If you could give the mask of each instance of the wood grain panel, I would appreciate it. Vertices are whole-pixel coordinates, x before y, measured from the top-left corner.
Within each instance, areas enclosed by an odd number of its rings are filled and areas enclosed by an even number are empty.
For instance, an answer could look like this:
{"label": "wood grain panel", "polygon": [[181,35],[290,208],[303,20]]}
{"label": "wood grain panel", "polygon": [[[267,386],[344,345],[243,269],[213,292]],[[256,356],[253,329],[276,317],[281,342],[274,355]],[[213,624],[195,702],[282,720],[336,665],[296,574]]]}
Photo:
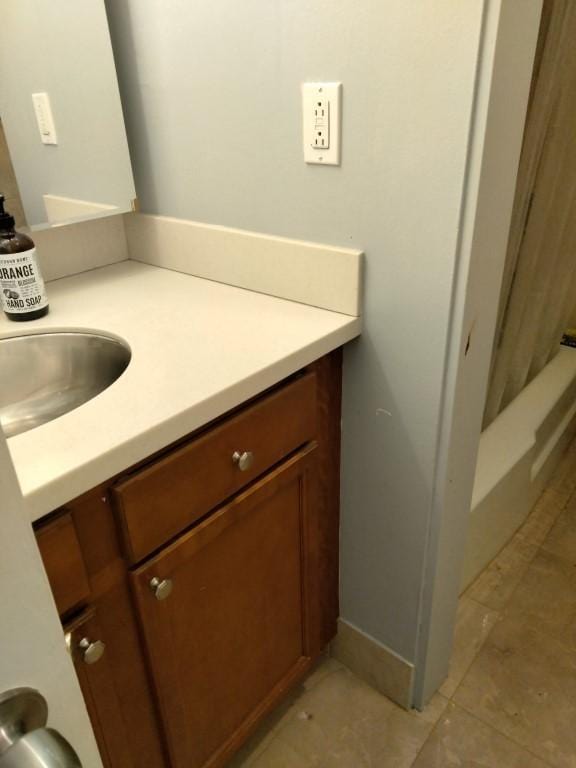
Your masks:
{"label": "wood grain panel", "polygon": [[112,667],[109,663],[109,648],[97,662],[90,664],[83,661],[82,651],[78,644],[85,638],[92,642],[97,641],[107,642],[96,619],[96,611],[92,608],[65,626],[65,630],[75,667],[101,756],[105,768],[137,768],[130,747],[130,742],[127,736],[127,728],[117,694],[117,688]]}
{"label": "wood grain panel", "polygon": [[[308,516],[315,503],[312,480],[316,456],[315,444],[298,453],[133,573],[133,584],[146,640],[173,768],[217,768],[238,747],[261,717],[305,671],[311,661],[308,631]],[[151,578],[172,579],[173,591],[164,601],[158,601],[150,589]]]}
{"label": "wood grain panel", "polygon": [[[192,442],[117,485],[113,491],[128,555],[132,563],[142,559],[259,476],[316,435],[316,376],[312,372],[292,381],[196,438]],[[254,455],[254,465],[247,471],[241,471],[231,459],[235,451],[251,451]]]}
{"label": "wood grain panel", "polygon": [[[94,608],[97,612],[99,631],[107,645],[106,666],[115,690],[113,696],[117,716],[123,724],[124,740],[130,749],[132,764],[138,768],[161,768],[167,764],[140,636],[130,594],[126,564],[122,558],[122,552],[113,514],[105,486],[101,486],[77,499],[69,505],[86,564]],[[108,744],[113,768],[124,768],[123,761],[124,747],[116,754],[113,744]]]}
{"label": "wood grain panel", "polygon": [[317,480],[317,507],[311,522],[317,529],[310,534],[310,541],[317,541],[317,579],[314,608],[311,615],[316,652],[322,650],[336,635],[339,612],[339,559],[341,427],[342,354],[341,348],[318,360],[314,365],[318,386],[317,409],[317,439],[318,443]]}
{"label": "wood grain panel", "polygon": [[90,594],[90,590],[83,558],[72,518],[69,512],[64,512],[50,520],[36,530],[36,539],[60,617],[74,609],[88,601]]}

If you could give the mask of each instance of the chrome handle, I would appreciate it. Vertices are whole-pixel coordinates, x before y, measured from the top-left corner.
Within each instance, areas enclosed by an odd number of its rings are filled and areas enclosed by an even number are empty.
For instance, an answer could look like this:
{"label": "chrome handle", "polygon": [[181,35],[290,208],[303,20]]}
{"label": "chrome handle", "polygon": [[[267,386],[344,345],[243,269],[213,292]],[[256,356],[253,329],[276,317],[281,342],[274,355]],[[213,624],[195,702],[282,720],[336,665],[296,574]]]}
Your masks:
{"label": "chrome handle", "polygon": [[150,588],[157,600],[164,600],[169,596],[173,587],[172,579],[163,579],[161,580],[154,576],[149,583]]}
{"label": "chrome handle", "polygon": [[98,640],[91,642],[86,636],[79,641],[78,646],[81,652],[82,661],[87,664],[93,664],[99,661],[102,657],[105,651],[106,646],[102,641]]}
{"label": "chrome handle", "polygon": [[0,693],[0,757],[9,750],[26,733],[40,729],[46,725],[48,717],[48,708],[45,698],[37,691],[30,688],[18,688]]}
{"label": "chrome handle", "polygon": [[238,466],[241,471],[246,471],[251,468],[254,462],[254,455],[251,451],[247,451],[243,452],[235,451],[232,456],[232,461]]}
{"label": "chrome handle", "polygon": [[37,691],[27,688],[19,688],[0,693],[0,768],[65,768],[81,768],[80,760],[68,742],[55,730],[47,727],[48,708],[44,697]]}
{"label": "chrome handle", "polygon": [[25,734],[4,754],[0,754],[0,768],[83,768],[78,756],[67,740],[57,731],[51,728],[40,728]]}

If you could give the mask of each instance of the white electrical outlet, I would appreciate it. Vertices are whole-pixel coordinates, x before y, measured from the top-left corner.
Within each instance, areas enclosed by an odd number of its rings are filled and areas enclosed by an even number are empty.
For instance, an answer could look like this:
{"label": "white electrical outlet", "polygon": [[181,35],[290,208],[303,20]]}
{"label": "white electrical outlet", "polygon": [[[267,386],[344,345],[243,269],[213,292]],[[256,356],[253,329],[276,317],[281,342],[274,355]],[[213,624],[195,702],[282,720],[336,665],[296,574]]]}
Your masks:
{"label": "white electrical outlet", "polygon": [[342,83],[303,83],[302,88],[303,120],[303,145],[305,162],[313,164],[340,165],[341,103]]}

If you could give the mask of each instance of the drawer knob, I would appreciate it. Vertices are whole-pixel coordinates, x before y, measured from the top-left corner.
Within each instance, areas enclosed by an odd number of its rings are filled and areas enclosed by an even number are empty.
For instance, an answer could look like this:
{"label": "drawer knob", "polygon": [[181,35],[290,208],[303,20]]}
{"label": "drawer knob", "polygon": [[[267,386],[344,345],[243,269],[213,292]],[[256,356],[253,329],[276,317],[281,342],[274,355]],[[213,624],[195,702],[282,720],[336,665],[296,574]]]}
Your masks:
{"label": "drawer knob", "polygon": [[232,456],[233,462],[238,465],[238,466],[241,471],[245,471],[249,470],[252,466],[254,462],[254,455],[251,451],[247,451],[243,452],[235,451]]}
{"label": "drawer knob", "polygon": [[150,580],[149,585],[153,593],[157,600],[163,600],[167,598],[170,594],[172,590],[173,585],[171,579],[163,579],[161,580],[155,577]]}
{"label": "drawer knob", "polygon": [[86,637],[79,641],[78,646],[81,652],[82,660],[87,664],[93,664],[99,661],[102,657],[105,651],[106,646],[102,641],[98,640],[92,642]]}

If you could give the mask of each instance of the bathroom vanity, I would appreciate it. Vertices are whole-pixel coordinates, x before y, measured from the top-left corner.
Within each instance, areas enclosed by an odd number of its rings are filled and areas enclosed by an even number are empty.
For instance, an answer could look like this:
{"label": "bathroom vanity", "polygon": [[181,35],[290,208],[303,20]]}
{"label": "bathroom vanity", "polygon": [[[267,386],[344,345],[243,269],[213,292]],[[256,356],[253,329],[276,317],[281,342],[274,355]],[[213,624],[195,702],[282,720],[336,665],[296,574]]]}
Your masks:
{"label": "bathroom vanity", "polygon": [[[99,333],[128,341],[132,356],[127,369],[108,389],[69,413],[10,439],[9,445],[30,512],[42,557],[105,767],[114,768],[203,768],[224,766],[261,720],[304,675],[335,634],[338,611],[338,528],[342,344],[359,333],[359,319],[130,262],[51,283],[54,312],[29,328],[35,333],[94,329],[93,317],[100,316]],[[232,317],[249,336],[249,343],[229,332]],[[145,312],[154,301],[159,312],[155,319]],[[101,313],[102,296],[106,296],[108,312]],[[131,304],[121,301],[130,287]],[[13,328],[1,325],[0,338]]]}
{"label": "bathroom vanity", "polygon": [[[334,635],[338,610],[338,491],[341,355],[339,350],[325,356],[214,423],[76,499],[37,524],[36,535],[105,765],[119,768],[169,765],[179,768],[222,765],[291,686],[300,679]],[[162,759],[164,746],[170,759]]]}

